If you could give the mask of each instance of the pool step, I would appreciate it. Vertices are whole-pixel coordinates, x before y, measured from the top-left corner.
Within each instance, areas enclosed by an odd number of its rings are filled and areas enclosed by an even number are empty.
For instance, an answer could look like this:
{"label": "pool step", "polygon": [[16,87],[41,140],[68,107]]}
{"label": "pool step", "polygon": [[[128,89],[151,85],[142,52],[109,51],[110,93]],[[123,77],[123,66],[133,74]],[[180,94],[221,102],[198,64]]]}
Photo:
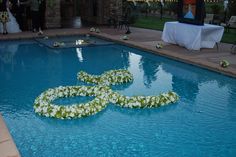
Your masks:
{"label": "pool step", "polygon": [[7,128],[7,127],[4,122],[3,118],[0,113],[0,157],[20,157],[20,155],[18,150]]}
{"label": "pool step", "polygon": [[[105,46],[112,45],[115,43],[113,42],[104,40],[97,38],[93,36],[86,37],[86,35],[80,35],[76,36],[69,36],[71,37],[65,36],[58,36],[47,38],[43,37],[41,38],[35,38],[35,42],[36,41],[40,44],[49,48],[55,49],[72,48],[79,48],[95,46]],[[55,42],[62,43],[63,43],[63,46],[53,47],[55,46],[53,46]],[[79,40],[82,40],[86,42],[83,44],[78,44],[75,42]]]}

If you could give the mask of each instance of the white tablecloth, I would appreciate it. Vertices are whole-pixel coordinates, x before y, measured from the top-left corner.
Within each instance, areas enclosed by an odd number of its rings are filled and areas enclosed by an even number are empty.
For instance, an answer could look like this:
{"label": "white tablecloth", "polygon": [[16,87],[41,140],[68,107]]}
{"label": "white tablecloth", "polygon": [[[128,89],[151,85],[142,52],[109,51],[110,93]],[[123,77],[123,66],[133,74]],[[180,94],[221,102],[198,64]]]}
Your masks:
{"label": "white tablecloth", "polygon": [[205,24],[202,26],[195,25],[182,23],[176,22],[166,22],[164,28],[162,36],[162,40],[168,43],[177,44],[181,46],[185,47],[190,50],[200,50],[200,48],[213,48],[216,42],[220,42],[224,32],[224,27],[215,25]]}

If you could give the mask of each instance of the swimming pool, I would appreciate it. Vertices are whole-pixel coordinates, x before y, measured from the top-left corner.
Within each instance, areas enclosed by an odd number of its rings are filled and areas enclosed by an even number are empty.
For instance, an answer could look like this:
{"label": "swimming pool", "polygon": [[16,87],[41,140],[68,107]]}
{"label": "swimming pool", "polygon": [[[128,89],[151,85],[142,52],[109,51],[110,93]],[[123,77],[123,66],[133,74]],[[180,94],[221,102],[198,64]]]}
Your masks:
{"label": "swimming pool", "polygon": [[[193,66],[168,59],[136,49],[116,44],[112,44],[78,48],[51,49],[33,40],[26,40],[22,41],[0,41],[0,110],[19,150],[23,157],[50,157],[93,156],[188,156],[232,156],[236,156],[236,79]],[[61,120],[37,116],[33,110],[34,99],[42,92],[49,88],[65,85],[79,85],[84,84],[76,79],[77,72],[83,70],[92,74],[100,74],[108,70],[121,68],[127,69],[134,75],[134,80],[131,84],[115,86],[111,88],[125,95],[155,95],[172,90],[179,94],[180,99],[177,103],[154,109],[133,109],[121,108],[111,104],[104,110],[96,115],[81,119],[67,120]],[[60,100],[57,103],[86,102],[92,98],[80,97]]]}

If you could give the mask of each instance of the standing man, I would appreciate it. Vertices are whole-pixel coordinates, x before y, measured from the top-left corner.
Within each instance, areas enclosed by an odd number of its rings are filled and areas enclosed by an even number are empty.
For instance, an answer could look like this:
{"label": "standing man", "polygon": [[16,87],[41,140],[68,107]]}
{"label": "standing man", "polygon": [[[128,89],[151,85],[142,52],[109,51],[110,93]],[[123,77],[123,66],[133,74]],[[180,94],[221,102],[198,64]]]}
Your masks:
{"label": "standing man", "polygon": [[45,29],[45,14],[46,4],[46,0],[41,0],[39,7],[39,17],[40,19],[39,24],[41,25],[39,25],[41,29],[41,30]]}
{"label": "standing man", "polygon": [[42,17],[40,16],[45,16],[41,14],[40,11],[41,11],[40,8],[43,3],[43,0],[28,0],[27,3],[27,4],[31,5],[30,6],[32,21],[32,30],[33,32],[37,32],[38,30],[38,34],[41,35],[43,34],[42,30],[42,26],[43,24],[42,25],[43,20],[42,22]]}
{"label": "standing man", "polygon": [[38,0],[30,0],[30,7],[32,19],[32,31],[34,32],[39,31],[40,33],[41,29],[39,23],[40,22],[39,9],[40,1]]}

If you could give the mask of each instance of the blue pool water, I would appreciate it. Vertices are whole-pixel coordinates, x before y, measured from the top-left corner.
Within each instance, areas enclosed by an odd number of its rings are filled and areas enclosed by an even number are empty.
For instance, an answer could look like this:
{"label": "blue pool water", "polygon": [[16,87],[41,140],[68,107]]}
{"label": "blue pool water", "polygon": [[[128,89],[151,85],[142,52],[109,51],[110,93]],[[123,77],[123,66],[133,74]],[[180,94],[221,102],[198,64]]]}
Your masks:
{"label": "blue pool water", "polygon": [[[19,150],[23,157],[74,157],[120,156],[125,157],[136,156],[140,157],[157,156],[168,157],[172,156],[221,157],[236,157],[236,79],[193,66],[185,64],[125,46],[115,44],[78,48],[58,49],[54,50],[29,40],[30,41],[0,41],[0,110]],[[33,103],[35,98],[46,89],[63,85],[77,85],[84,84],[76,79],[77,72],[83,70],[92,74],[100,74],[107,70],[126,68],[135,76],[132,84],[111,87],[124,95],[155,95],[172,90],[179,94],[180,100],[175,104],[155,109],[133,109],[121,108],[111,104],[103,111],[93,116],[82,119],[68,120],[61,120],[37,116],[33,110]],[[57,103],[86,102],[93,98],[78,97],[65,100],[57,100]]]}

